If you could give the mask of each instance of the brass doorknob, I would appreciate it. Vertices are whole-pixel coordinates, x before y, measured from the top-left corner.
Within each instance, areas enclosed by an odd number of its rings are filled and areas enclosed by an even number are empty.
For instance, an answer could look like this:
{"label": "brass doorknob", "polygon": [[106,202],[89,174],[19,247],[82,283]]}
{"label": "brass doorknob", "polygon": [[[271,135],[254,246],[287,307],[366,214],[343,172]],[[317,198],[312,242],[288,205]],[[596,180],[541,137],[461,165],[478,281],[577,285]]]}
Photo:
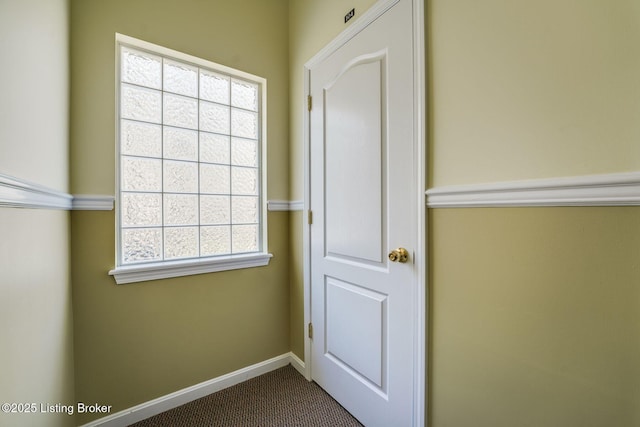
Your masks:
{"label": "brass doorknob", "polygon": [[398,248],[391,251],[388,256],[390,261],[395,262],[406,263],[408,259],[409,255],[408,251],[404,248]]}

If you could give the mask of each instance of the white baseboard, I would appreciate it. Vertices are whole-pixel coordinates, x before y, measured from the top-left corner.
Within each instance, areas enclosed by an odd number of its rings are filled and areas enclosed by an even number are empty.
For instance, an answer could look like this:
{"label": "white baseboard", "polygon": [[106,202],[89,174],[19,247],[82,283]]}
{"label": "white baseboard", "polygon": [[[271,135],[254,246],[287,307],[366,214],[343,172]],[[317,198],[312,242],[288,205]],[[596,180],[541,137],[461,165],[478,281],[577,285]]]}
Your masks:
{"label": "white baseboard", "polygon": [[198,384],[141,404],[85,424],[80,427],[124,427],[171,409],[200,398],[285,366],[291,363],[295,369],[304,371],[304,362],[290,352],[273,358]]}
{"label": "white baseboard", "polygon": [[301,375],[306,376],[305,367],[305,362],[303,361],[297,356],[292,352],[290,354],[290,362],[291,364]]}

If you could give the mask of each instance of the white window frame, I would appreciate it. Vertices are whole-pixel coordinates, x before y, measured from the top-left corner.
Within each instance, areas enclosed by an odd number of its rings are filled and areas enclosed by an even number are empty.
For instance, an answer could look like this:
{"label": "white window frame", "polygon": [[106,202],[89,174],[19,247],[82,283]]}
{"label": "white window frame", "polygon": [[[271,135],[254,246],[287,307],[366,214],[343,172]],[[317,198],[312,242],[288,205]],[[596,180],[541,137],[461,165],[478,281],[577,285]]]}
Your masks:
{"label": "white window frame", "polygon": [[[268,265],[272,254],[268,253],[266,183],[266,98],[267,84],[266,79],[167,48],[124,35],[116,33],[116,173],[116,268],[108,272],[115,278],[117,284],[121,284],[229,270],[263,266]],[[120,170],[121,157],[120,148],[120,67],[120,46],[142,50],[158,56],[166,57],[258,84],[260,88],[260,115],[259,140],[260,146],[258,164],[260,175],[259,201],[260,215],[259,221],[260,233],[259,252],[162,261],[122,265],[121,247],[120,200],[121,195]]]}

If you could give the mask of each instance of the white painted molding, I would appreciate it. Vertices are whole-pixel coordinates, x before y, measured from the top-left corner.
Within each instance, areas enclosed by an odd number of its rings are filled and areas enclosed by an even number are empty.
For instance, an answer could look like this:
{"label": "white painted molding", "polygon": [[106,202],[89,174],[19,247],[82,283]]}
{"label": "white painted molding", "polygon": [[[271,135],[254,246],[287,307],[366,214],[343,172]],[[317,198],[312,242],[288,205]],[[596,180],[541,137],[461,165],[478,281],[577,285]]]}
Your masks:
{"label": "white painted molding", "polygon": [[429,382],[428,373],[429,357],[427,349],[429,322],[428,305],[430,284],[428,278],[427,244],[429,239],[427,227],[427,210],[422,198],[427,185],[427,171],[428,167],[426,146],[427,136],[427,93],[428,89],[426,64],[427,40],[425,27],[426,13],[425,0],[413,0],[414,49],[414,97],[414,146],[415,168],[417,172],[418,185],[415,191],[418,226],[416,252],[421,255],[414,263],[418,277],[418,285],[415,291],[414,300],[414,309],[417,314],[414,326],[416,330],[414,334],[415,355],[414,364],[414,415],[413,426],[428,426],[428,407],[424,403],[428,400]]}
{"label": "white painted molding", "polygon": [[291,360],[290,361],[293,367],[302,375],[306,377],[305,364],[305,362],[303,361],[297,356],[292,352],[291,351],[290,356]]}
{"label": "white painted molding", "polygon": [[295,365],[292,357],[294,353],[287,353],[250,366],[213,379],[195,385],[138,405],[85,424],[80,427],[123,427],[140,421],[224,389],[285,366],[291,363]]}
{"label": "white painted molding", "polygon": [[69,210],[72,205],[72,197],[69,193],[62,192],[18,178],[0,174],[0,207],[19,208],[48,209]]}
{"label": "white painted molding", "polygon": [[123,284],[200,274],[239,269],[264,266],[268,265],[273,255],[268,253],[251,253],[212,258],[204,258],[192,260],[186,260],[168,261],[144,264],[139,264],[117,267],[107,273],[113,276],[117,284]]}
{"label": "white painted molding", "polygon": [[298,201],[294,201],[290,202],[290,210],[293,211],[300,211],[304,210],[304,201],[302,200]]}
{"label": "white painted molding", "polygon": [[72,206],[72,210],[102,210],[109,211],[114,209],[114,196],[98,195],[73,195]]}
{"label": "white painted molding", "polygon": [[0,173],[0,207],[17,208],[45,209],[68,210],[113,210],[114,204],[114,197],[101,195],[73,195],[63,192],[19,178],[6,175]]}
{"label": "white painted molding", "polygon": [[427,200],[426,204],[430,208],[499,207],[571,206],[640,206],[640,172],[621,173],[531,180],[469,185],[438,187],[426,191]]}
{"label": "white painted molding", "polygon": [[299,211],[303,210],[303,201],[297,201],[275,200],[269,200],[267,203],[267,207],[269,211]]}

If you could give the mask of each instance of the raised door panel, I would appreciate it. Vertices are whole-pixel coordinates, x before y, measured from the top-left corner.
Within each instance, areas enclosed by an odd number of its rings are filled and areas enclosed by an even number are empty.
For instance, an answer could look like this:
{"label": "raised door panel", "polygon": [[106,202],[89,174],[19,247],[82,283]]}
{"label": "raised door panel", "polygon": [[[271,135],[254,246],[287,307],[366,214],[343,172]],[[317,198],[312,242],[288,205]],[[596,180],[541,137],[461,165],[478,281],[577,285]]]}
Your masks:
{"label": "raised door panel", "polygon": [[368,263],[379,264],[384,261],[385,219],[384,205],[385,187],[384,149],[386,145],[383,120],[385,99],[384,82],[384,55],[356,58],[331,82],[324,89],[325,143],[325,186],[326,256]]}
{"label": "raised door panel", "polygon": [[364,384],[383,393],[386,388],[385,375],[387,371],[387,358],[386,343],[387,327],[386,323],[387,313],[387,296],[370,290],[363,286],[346,282],[332,277],[326,277],[325,293],[326,297],[325,331],[326,335],[325,346],[325,355],[344,369],[349,371]]}

